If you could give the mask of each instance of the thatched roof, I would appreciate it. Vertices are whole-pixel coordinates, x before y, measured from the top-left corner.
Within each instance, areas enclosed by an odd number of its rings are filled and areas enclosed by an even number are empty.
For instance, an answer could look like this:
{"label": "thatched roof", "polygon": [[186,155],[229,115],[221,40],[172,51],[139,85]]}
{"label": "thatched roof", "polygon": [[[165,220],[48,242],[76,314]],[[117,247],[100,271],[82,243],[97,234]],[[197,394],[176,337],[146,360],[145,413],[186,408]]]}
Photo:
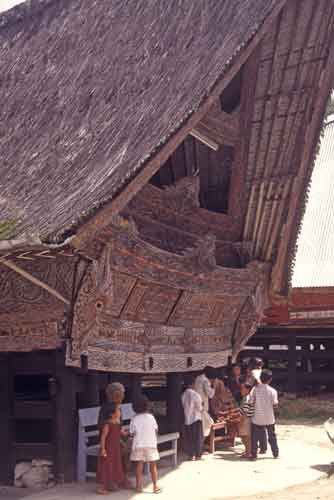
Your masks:
{"label": "thatched roof", "polygon": [[279,1],[272,0],[163,0],[156,2],[149,0],[98,0],[35,0],[0,15],[0,94],[1,98],[0,127],[0,218],[12,215],[21,219],[19,232],[32,231],[44,237],[60,233],[112,198],[199,106],[242,49],[252,38]]}

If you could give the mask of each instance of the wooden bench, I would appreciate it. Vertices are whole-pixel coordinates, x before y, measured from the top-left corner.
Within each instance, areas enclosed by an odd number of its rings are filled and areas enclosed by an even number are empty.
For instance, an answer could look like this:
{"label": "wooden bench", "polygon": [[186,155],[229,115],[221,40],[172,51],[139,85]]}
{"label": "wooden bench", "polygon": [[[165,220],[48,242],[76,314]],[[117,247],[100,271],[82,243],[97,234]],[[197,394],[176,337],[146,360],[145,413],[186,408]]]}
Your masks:
{"label": "wooden bench", "polygon": [[[209,452],[213,454],[214,452],[215,454],[216,443],[220,442],[224,442],[227,444],[231,444],[232,442],[231,437],[228,435],[226,422],[223,420],[212,425],[209,437]],[[216,435],[216,432],[221,430],[225,430],[225,434],[223,435]]]}
{"label": "wooden bench", "polygon": [[[79,410],[78,439],[77,470],[77,480],[80,482],[85,482],[87,477],[95,477],[97,473],[87,471],[87,460],[90,455],[96,457],[99,455],[100,445],[96,442],[99,436],[99,432],[97,428],[98,418],[100,407],[94,407]],[[159,452],[160,458],[171,456],[173,461],[173,465],[177,466],[177,452],[178,454],[177,444],[179,437],[179,433],[168,433],[170,434],[158,435],[158,446],[164,443],[171,442],[171,448]],[[131,419],[135,414],[131,403],[121,405],[122,419],[125,424],[123,428],[128,428],[128,425]],[[95,443],[89,444],[91,439],[95,439]]]}

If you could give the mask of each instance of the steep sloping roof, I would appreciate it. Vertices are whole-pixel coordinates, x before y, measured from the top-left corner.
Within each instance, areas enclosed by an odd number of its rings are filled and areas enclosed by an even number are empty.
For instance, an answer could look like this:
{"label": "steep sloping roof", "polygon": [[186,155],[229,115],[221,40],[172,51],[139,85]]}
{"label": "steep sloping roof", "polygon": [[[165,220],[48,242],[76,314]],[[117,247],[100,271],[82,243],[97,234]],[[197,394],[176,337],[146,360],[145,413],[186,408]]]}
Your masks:
{"label": "steep sloping roof", "polygon": [[0,16],[0,189],[0,218],[12,212],[22,220],[20,231],[32,230],[43,236],[60,232],[111,198],[141,167],[144,163],[198,107],[217,81],[221,78],[235,57],[254,35],[279,1],[268,0],[163,0],[156,2],[149,0],[50,0],[36,0],[20,6]]}
{"label": "steep sloping roof", "polygon": [[321,143],[320,152],[314,168],[307,207],[298,241],[298,248],[292,282],[293,287],[317,287],[334,286],[334,233],[333,229],[334,223],[334,121],[329,121],[325,128],[325,133]]}

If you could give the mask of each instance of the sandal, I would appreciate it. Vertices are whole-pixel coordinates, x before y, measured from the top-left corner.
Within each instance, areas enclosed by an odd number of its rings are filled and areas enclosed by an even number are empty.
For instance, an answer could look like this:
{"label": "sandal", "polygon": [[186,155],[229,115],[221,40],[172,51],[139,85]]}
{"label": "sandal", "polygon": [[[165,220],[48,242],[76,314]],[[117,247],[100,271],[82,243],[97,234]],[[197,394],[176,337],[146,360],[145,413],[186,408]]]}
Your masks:
{"label": "sandal", "polygon": [[104,489],[98,489],[96,492],[97,494],[102,495],[108,495],[109,493],[110,492]]}
{"label": "sandal", "polygon": [[158,494],[162,493],[162,488],[158,487],[156,487],[153,491],[154,494]]}

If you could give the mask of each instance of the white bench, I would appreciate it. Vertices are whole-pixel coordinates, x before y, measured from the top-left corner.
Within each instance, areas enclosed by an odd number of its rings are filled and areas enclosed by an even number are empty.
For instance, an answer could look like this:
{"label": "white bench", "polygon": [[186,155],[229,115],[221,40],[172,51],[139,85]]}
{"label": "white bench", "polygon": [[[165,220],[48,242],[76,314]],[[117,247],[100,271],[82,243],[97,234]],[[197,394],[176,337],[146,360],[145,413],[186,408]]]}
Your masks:
{"label": "white bench", "polygon": [[[77,471],[77,480],[80,482],[85,482],[87,477],[96,477],[95,473],[87,471],[87,460],[88,456],[92,456],[97,457],[99,453],[100,447],[99,443],[89,445],[89,440],[93,438],[98,439],[99,433],[97,426],[100,407],[93,407],[79,410],[78,437]],[[171,448],[159,452],[160,458],[171,456],[173,461],[173,465],[177,467],[177,444],[179,437],[179,433],[168,433],[170,434],[158,435],[158,446],[169,441],[171,444]],[[128,424],[131,419],[135,414],[131,403],[121,405],[122,419],[125,424]],[[127,428],[129,426],[124,424],[123,428]]]}

